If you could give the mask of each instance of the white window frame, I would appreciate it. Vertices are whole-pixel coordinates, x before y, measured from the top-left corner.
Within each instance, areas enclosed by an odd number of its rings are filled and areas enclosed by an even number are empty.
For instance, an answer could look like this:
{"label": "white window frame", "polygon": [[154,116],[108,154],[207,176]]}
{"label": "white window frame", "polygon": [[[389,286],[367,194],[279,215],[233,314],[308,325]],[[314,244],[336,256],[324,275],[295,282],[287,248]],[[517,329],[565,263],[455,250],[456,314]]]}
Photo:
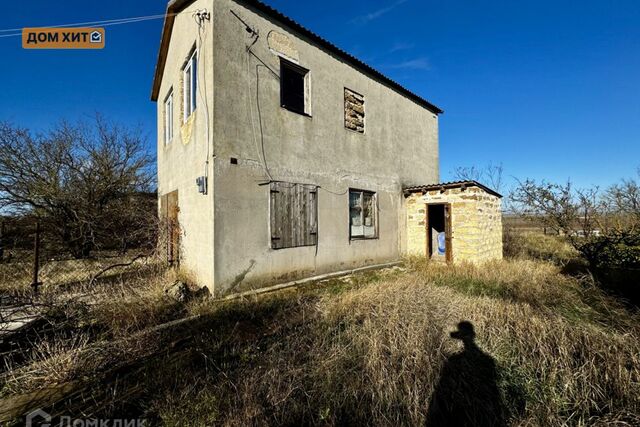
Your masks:
{"label": "white window frame", "polygon": [[[378,200],[377,193],[373,191],[359,189],[353,188],[349,188],[349,234],[350,240],[364,240],[379,239],[378,228],[379,215],[378,210]],[[354,208],[351,204],[352,194],[359,194],[359,205],[355,208],[359,208],[360,214],[360,221],[363,228],[363,234],[354,234],[352,224],[352,215],[351,210]],[[372,219],[373,223],[371,226],[373,229],[373,234],[368,236],[365,232],[365,228],[366,224],[364,222],[365,218],[364,213],[364,195],[366,194],[372,198]]]}
{"label": "white window frame", "polygon": [[197,80],[197,72],[198,68],[197,57],[197,50],[194,50],[187,60],[183,69],[183,122],[187,121],[196,108]]}
{"label": "white window frame", "polygon": [[170,89],[168,94],[165,99],[164,104],[164,144],[167,145],[172,141],[174,128],[173,127],[173,113],[174,109],[173,100],[173,89]]}

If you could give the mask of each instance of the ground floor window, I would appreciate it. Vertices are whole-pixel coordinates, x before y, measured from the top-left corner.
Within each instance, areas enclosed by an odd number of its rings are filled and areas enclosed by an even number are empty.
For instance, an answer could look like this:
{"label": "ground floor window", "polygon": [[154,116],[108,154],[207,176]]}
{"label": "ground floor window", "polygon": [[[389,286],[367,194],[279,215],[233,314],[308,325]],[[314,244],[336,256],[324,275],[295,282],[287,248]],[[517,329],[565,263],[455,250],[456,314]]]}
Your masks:
{"label": "ground floor window", "polygon": [[349,190],[349,207],[350,239],[358,239],[377,238],[377,206],[376,193],[370,191],[360,190]]}

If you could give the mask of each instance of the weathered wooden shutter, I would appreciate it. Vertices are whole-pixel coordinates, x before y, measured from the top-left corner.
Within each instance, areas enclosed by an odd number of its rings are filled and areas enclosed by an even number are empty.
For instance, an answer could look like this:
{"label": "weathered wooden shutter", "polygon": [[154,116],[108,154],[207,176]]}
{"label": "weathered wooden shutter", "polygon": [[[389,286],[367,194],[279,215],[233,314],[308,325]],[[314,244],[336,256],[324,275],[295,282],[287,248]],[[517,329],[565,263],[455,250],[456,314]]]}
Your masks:
{"label": "weathered wooden shutter", "polygon": [[178,218],[179,209],[178,198],[178,191],[177,190],[161,196],[160,213],[161,221],[163,221],[166,227],[166,238],[167,260],[170,265],[175,265],[179,264],[180,256],[180,228]]}
{"label": "weathered wooden shutter", "polygon": [[311,246],[317,244],[317,187],[303,184],[280,182],[272,182],[270,188],[271,232],[272,248],[277,249],[301,246]]}

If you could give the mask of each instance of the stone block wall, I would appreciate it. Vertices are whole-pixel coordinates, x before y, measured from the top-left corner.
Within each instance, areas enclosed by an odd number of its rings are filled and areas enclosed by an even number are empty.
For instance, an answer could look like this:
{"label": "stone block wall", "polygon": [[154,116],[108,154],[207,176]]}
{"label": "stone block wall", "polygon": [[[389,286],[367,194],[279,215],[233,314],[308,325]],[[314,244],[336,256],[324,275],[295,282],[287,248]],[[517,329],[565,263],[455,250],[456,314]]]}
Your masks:
{"label": "stone block wall", "polygon": [[466,189],[458,188],[446,189],[443,193],[439,190],[433,190],[426,193],[418,192],[411,193],[406,199],[407,223],[407,254],[412,255],[427,256],[426,232],[425,228],[427,211],[426,204],[436,204],[447,203],[451,205],[452,257],[454,262],[480,262],[497,259],[502,259],[502,230],[501,199],[477,187],[467,187]]}
{"label": "stone block wall", "polygon": [[426,203],[418,201],[422,198],[422,193],[418,192],[410,194],[406,199],[405,203],[407,214],[407,230],[406,234],[407,238],[407,255],[426,256],[427,244],[427,239],[425,226],[426,222]]}

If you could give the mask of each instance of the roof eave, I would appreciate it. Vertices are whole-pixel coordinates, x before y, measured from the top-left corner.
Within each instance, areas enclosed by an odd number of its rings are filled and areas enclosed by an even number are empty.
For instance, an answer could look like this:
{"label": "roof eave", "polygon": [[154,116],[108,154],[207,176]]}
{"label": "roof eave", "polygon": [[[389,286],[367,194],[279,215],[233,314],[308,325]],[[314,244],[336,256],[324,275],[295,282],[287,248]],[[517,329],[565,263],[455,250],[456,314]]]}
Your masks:
{"label": "roof eave", "polygon": [[[367,64],[328,41],[272,7],[257,0],[241,0],[246,4],[267,15],[279,21],[290,28],[295,32],[304,36],[323,48],[341,57],[364,74],[400,93],[436,115],[443,114],[443,110],[416,94],[412,92]],[[171,0],[168,4],[161,39],[161,43],[155,70],[151,96],[152,101],[157,101],[165,65],[175,15],[195,0]]]}
{"label": "roof eave", "polygon": [[442,183],[432,184],[420,186],[414,186],[408,187],[403,189],[403,193],[406,195],[417,192],[434,191],[432,190],[444,189],[459,188],[473,186],[477,187],[481,189],[487,193],[495,196],[499,198],[504,198],[501,194],[494,190],[476,181],[472,180],[468,180],[464,181],[459,181]]}
{"label": "roof eave", "polygon": [[151,98],[152,101],[156,102],[158,98],[164,70],[166,62],[166,58],[171,37],[171,34],[176,14],[186,7],[195,0],[170,0],[167,5],[161,38],[160,47],[154,73],[154,77],[152,85]]}

